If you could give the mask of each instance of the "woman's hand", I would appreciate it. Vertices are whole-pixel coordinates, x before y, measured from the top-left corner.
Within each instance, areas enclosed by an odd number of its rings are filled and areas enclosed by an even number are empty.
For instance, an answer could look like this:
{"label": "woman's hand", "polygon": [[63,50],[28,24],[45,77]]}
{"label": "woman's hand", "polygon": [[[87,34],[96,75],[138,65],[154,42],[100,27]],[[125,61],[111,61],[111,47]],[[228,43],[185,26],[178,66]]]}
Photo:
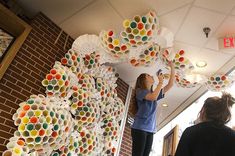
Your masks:
{"label": "woman's hand", "polygon": [[169,80],[167,85],[163,88],[165,94],[170,88],[172,88],[174,82],[175,74],[175,67],[173,62],[171,61],[169,61],[169,65],[171,69],[170,79]]}

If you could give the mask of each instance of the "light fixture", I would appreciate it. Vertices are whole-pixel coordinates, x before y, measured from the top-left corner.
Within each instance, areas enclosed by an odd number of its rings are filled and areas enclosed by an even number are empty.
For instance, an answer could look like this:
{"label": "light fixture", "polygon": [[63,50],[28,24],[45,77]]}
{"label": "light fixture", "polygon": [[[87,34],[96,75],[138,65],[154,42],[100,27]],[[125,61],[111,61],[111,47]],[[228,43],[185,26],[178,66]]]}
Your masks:
{"label": "light fixture", "polygon": [[197,63],[196,61],[196,66],[200,68],[203,68],[207,66],[207,62],[205,61],[198,61]]}
{"label": "light fixture", "polygon": [[209,27],[204,27],[203,30],[204,34],[205,32],[206,38],[208,38],[208,36],[211,30]]}
{"label": "light fixture", "polygon": [[162,106],[164,107],[168,107],[168,104],[167,103],[163,103]]}

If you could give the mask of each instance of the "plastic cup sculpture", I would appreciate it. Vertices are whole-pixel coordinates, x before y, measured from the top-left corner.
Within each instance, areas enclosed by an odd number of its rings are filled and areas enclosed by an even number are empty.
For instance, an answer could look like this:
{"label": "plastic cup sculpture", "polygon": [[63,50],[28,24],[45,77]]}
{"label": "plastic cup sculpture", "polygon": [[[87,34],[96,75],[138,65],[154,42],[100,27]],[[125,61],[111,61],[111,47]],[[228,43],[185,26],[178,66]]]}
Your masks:
{"label": "plastic cup sculpture", "polygon": [[[73,103],[71,107],[72,107],[72,112],[75,117],[75,121],[78,126],[85,127],[88,129],[95,127],[99,119],[100,115],[100,109],[98,104],[96,100],[91,100],[88,102],[79,101],[77,102],[74,101],[75,98],[72,99]],[[77,106],[74,106],[75,105]]]}
{"label": "plastic cup sculpture", "polygon": [[130,52],[129,47],[126,43],[122,41],[122,38],[114,33],[115,32],[111,30],[109,31],[103,31],[100,33],[100,37],[101,43],[104,49],[111,55],[116,58],[122,58],[122,59],[126,58],[128,53]]}
{"label": "plastic cup sculpture", "polygon": [[92,76],[96,76],[98,74],[100,65],[99,61],[100,57],[100,55],[98,53],[94,52],[92,52],[92,53],[88,55],[87,53],[84,58],[83,57],[85,71],[87,72],[84,72]]}
{"label": "plastic cup sculpture", "polygon": [[3,151],[3,156],[10,156],[14,155],[18,156],[25,155],[28,153],[29,149],[25,146],[24,147],[25,143],[24,139],[17,137],[12,137],[11,139],[10,137],[10,141],[7,145],[8,151],[7,149],[4,153]]}
{"label": "plastic cup sculpture", "polygon": [[175,59],[174,57],[173,61],[175,65],[175,69],[179,71],[184,71],[182,72],[193,70],[194,68],[194,67],[190,60],[183,55],[185,55],[185,51],[184,50],[180,50],[177,54],[176,52]]}
{"label": "plastic cup sculpture", "polygon": [[103,112],[102,114],[102,118],[109,118],[110,116],[113,117],[119,121],[120,121],[123,116],[124,110],[124,106],[122,100],[120,98],[116,97],[112,103],[107,103],[107,104],[102,112]]}
{"label": "plastic cup sculpture", "polygon": [[77,52],[71,49],[70,49],[61,60],[62,65],[69,66],[72,72],[76,73],[77,72],[83,70],[84,67],[83,66],[84,63],[82,58],[81,54],[80,54]]}
{"label": "plastic cup sculpture", "polygon": [[[84,57],[79,57],[75,51],[70,50],[64,58],[64,62],[62,58],[62,63],[56,62],[54,66],[46,76],[46,78],[41,82],[46,89],[46,98],[42,95],[32,95],[30,99],[20,104],[20,108],[16,112],[13,117],[15,124],[18,128],[13,137],[8,144],[8,150],[4,151],[4,156],[11,155],[29,155],[33,153],[41,155],[54,155],[52,156],[75,155],[86,156],[100,154],[103,152],[103,146],[98,146],[99,138],[107,133],[107,139],[110,141],[115,141],[117,140],[119,124],[118,123],[121,119],[123,108],[120,99],[118,102],[114,102],[117,96],[117,93],[115,87],[117,86],[116,82],[117,78],[112,67],[101,67],[99,64],[99,60],[100,56],[95,53],[86,54]],[[103,104],[101,100],[102,96],[106,104],[110,102],[117,113],[112,112],[114,116],[112,119],[102,120],[101,117]],[[104,77],[94,77],[97,75],[102,75]],[[97,127],[101,127],[99,131],[96,131]],[[85,70],[80,70],[80,66],[84,69]],[[113,126],[109,127],[111,123]],[[103,121],[108,121],[107,123]]]}
{"label": "plastic cup sculpture", "polygon": [[106,101],[107,103],[108,97],[110,95],[109,91],[109,87],[107,81],[107,80],[101,78],[97,78],[96,81],[96,86],[97,90],[100,94],[101,99],[102,101]]}
{"label": "plastic cup sculpture", "polygon": [[215,91],[221,91],[227,89],[234,81],[231,76],[227,76],[223,74],[216,74],[216,75],[209,77],[206,83],[206,88],[207,86],[208,90]]}
{"label": "plastic cup sculpture", "polygon": [[160,46],[159,46],[155,44],[156,45],[152,45],[147,48],[142,50],[143,49],[139,50],[140,52],[136,52],[139,51],[135,49],[131,53],[132,56],[130,56],[129,61],[130,64],[136,67],[139,66],[146,66],[146,67],[150,66],[154,64],[158,58],[158,57],[160,50]]}
{"label": "plastic cup sculpture", "polygon": [[115,122],[114,118],[110,116],[109,116],[107,117],[106,117],[102,119],[102,123],[101,127],[103,131],[103,134],[104,140],[109,141],[116,140],[118,136],[118,132],[119,126],[117,122]]}
{"label": "plastic cup sculpture", "polygon": [[81,138],[78,143],[79,144],[80,152],[79,156],[88,155],[93,155],[96,153],[92,153],[95,151],[95,147],[96,147],[98,142],[97,135],[95,131],[85,130],[87,129],[82,129],[80,132],[80,136]]}
{"label": "plastic cup sculpture", "polygon": [[169,64],[169,61],[172,61],[174,59],[175,55],[175,54],[172,48],[164,48],[166,49],[162,49],[160,53],[160,56],[159,57],[162,63],[166,66],[170,65]]}
{"label": "plastic cup sculpture", "polygon": [[158,20],[156,16],[155,12],[152,11],[147,14],[148,15],[140,16],[138,15],[133,18],[132,20],[128,19],[124,20],[123,25],[124,29],[125,30],[121,32],[121,35],[124,41],[129,45],[133,47],[136,47],[140,45],[144,45],[149,43],[152,40],[154,32],[155,31],[157,30],[159,26],[158,24]]}
{"label": "plastic cup sculpture", "polygon": [[69,144],[67,145],[62,146],[61,148],[57,150],[52,152],[51,155],[52,156],[66,156],[64,155],[68,156],[79,155],[80,151],[79,144],[79,140],[81,140],[80,134],[77,135],[77,136],[73,134],[77,134],[73,132],[73,133],[69,138]]}
{"label": "plastic cup sculpture", "polygon": [[76,88],[81,88],[85,91],[87,91],[87,93],[91,98],[96,91],[95,88],[95,81],[93,77],[88,74],[78,73],[77,74],[78,86],[73,86]]}
{"label": "plastic cup sculpture", "polygon": [[175,81],[177,85],[178,86],[184,88],[193,88],[199,85],[201,85],[197,82],[191,82],[191,81],[186,79],[184,75],[180,74],[176,74],[175,77]]}
{"label": "plastic cup sculpture", "polygon": [[115,144],[118,144],[115,142],[106,142],[103,147],[102,155],[109,156],[114,156],[116,152],[117,149],[116,148]]}
{"label": "plastic cup sculpture", "polygon": [[48,100],[42,95],[32,95],[27,101],[20,103],[20,107],[17,111],[13,116],[13,119],[16,126],[18,126],[18,130],[15,133],[15,137],[21,138],[17,141],[20,141],[22,146],[23,145],[30,150],[35,151],[41,154],[45,154],[48,150],[53,149],[58,149],[62,146],[61,143],[66,143],[66,140],[70,133],[72,129],[73,122],[71,114],[65,110],[61,111],[61,110],[51,106]]}
{"label": "plastic cup sculpture", "polygon": [[46,86],[46,92],[47,96],[58,96],[65,97],[67,94],[68,89],[69,85],[69,77],[67,73],[66,74],[66,70],[62,69],[58,69],[52,68],[54,69],[51,69],[49,74],[47,74],[45,79],[42,82],[42,84],[45,88]]}

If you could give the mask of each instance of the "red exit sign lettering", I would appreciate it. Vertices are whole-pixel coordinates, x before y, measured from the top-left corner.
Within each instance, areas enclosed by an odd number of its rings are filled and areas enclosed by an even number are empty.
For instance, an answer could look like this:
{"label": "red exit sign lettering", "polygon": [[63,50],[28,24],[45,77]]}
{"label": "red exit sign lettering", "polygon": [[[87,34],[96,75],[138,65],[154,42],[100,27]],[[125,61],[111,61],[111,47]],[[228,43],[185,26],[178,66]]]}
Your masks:
{"label": "red exit sign lettering", "polygon": [[235,47],[235,37],[231,36],[233,37],[224,37],[219,39],[219,48],[222,49],[234,49]]}
{"label": "red exit sign lettering", "polygon": [[234,37],[227,37],[229,38],[224,38],[224,48],[234,48]]}

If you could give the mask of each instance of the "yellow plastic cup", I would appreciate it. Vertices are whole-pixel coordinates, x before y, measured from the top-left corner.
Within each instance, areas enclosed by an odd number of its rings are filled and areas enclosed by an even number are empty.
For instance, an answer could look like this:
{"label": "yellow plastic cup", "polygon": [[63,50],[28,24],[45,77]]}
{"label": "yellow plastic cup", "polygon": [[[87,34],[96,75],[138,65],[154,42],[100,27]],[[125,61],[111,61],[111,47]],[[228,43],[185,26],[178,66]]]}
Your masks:
{"label": "yellow plastic cup", "polygon": [[150,56],[146,56],[145,60],[146,59],[148,62],[150,60]]}
{"label": "yellow plastic cup", "polygon": [[120,44],[120,41],[118,39],[114,39],[113,42],[114,45],[116,46]]}
{"label": "yellow plastic cup", "polygon": [[29,118],[26,116],[22,118],[22,123],[27,124],[29,122]]}
{"label": "yellow plastic cup", "polygon": [[37,130],[34,130],[30,131],[30,136],[32,137],[36,137],[38,135],[38,131]]}
{"label": "yellow plastic cup", "polygon": [[175,58],[179,58],[180,56],[181,55],[177,54],[176,53]]}
{"label": "yellow plastic cup", "polygon": [[88,139],[88,144],[92,144],[92,140],[90,139]]}
{"label": "yellow plastic cup", "polygon": [[22,151],[19,147],[14,147],[13,149],[13,153],[17,155],[21,155]]}
{"label": "yellow plastic cup", "polygon": [[42,81],[42,85],[45,87],[48,86],[49,82],[47,79],[45,79]]}
{"label": "yellow plastic cup", "polygon": [[39,117],[40,115],[41,117],[42,111],[41,110],[37,110],[34,112],[35,116]]}
{"label": "yellow plastic cup", "polygon": [[22,132],[25,130],[25,124],[20,124],[18,128],[19,131]]}
{"label": "yellow plastic cup", "polygon": [[64,80],[59,80],[58,83],[59,86],[63,86],[64,84]]}
{"label": "yellow plastic cup", "polygon": [[132,31],[134,35],[136,35],[140,32],[139,31],[138,29],[133,29],[133,31]]}
{"label": "yellow plastic cup", "polygon": [[125,21],[124,19],[123,26],[124,27],[126,28],[130,26],[130,20],[126,19]]}
{"label": "yellow plastic cup", "polygon": [[85,112],[84,111],[80,111],[79,115],[80,114],[82,116],[84,116]]}
{"label": "yellow plastic cup", "polygon": [[145,30],[141,30],[140,33],[141,37],[142,36],[146,35],[146,31]]}
{"label": "yellow plastic cup", "polygon": [[47,118],[46,116],[46,121],[48,124],[51,123],[51,117],[49,115]]}

